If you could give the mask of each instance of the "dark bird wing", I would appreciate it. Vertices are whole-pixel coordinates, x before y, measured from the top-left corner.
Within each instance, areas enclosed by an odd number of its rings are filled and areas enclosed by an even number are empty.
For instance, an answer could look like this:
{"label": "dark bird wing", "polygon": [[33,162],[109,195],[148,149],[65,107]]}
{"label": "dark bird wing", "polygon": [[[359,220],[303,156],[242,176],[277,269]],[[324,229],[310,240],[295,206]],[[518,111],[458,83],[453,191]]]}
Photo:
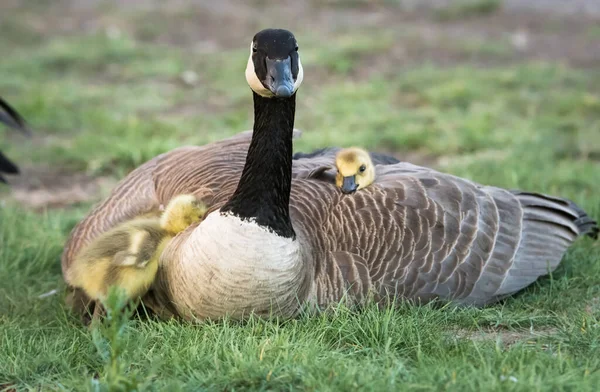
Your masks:
{"label": "dark bird wing", "polygon": [[24,118],[10,105],[2,98],[0,96],[0,121],[10,128],[17,130],[29,136],[31,132]]}
{"label": "dark bird wing", "polygon": [[[11,129],[17,130],[29,136],[31,133],[27,124],[23,117],[10,105],[2,98],[0,96],[0,122],[4,124]],[[0,182],[6,183],[6,179],[2,175],[2,173],[11,174],[19,174],[19,168],[0,151]]]}

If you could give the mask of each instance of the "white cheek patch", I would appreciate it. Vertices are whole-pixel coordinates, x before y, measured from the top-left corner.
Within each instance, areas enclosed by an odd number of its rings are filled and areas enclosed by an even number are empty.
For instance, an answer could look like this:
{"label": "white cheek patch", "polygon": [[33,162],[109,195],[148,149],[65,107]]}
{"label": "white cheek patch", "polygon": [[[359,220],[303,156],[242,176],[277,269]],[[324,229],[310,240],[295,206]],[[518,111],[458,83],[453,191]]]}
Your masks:
{"label": "white cheek patch", "polygon": [[[273,97],[274,95],[270,90],[264,87],[264,86],[257,76],[255,71],[254,64],[252,57],[253,52],[252,48],[253,46],[253,42],[251,42],[250,47],[250,54],[245,72],[246,79],[248,83],[252,90],[261,96],[266,97]],[[295,92],[300,86],[303,80],[303,68],[300,60],[300,56],[298,54],[298,74],[294,86],[293,91]]]}
{"label": "white cheek patch", "polygon": [[294,84],[294,92],[299,88],[303,80],[303,69],[300,58],[299,53],[298,55],[298,71],[297,78]]}
{"label": "white cheek patch", "polygon": [[251,41],[250,50],[250,54],[247,65],[245,73],[246,78],[247,82],[253,91],[260,95],[264,97],[273,97],[274,95],[270,90],[264,87],[264,86],[257,76],[254,67],[252,56],[253,50],[252,51],[253,44]]}

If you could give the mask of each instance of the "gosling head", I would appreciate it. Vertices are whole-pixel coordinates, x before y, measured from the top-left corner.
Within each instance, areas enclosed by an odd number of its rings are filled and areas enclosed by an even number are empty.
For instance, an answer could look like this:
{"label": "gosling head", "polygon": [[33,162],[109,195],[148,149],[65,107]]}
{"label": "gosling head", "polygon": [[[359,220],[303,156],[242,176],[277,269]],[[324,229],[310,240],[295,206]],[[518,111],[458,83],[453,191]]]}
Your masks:
{"label": "gosling head", "polygon": [[170,200],[161,217],[161,227],[171,233],[178,233],[184,231],[187,227],[196,222],[202,221],[207,211],[207,207],[202,201],[192,194],[180,194]]}
{"label": "gosling head", "polygon": [[344,194],[351,194],[358,190],[366,187],[373,183],[375,179],[375,169],[368,152],[359,148],[347,148],[338,152],[336,156],[336,165],[337,169],[336,180],[336,184]]}
{"label": "gosling head", "polygon": [[247,82],[253,91],[262,97],[273,98],[289,98],[296,92],[303,80],[303,71],[298,50],[298,44],[293,34],[287,30],[279,29],[265,29],[255,35],[250,46],[250,54],[245,73]]}

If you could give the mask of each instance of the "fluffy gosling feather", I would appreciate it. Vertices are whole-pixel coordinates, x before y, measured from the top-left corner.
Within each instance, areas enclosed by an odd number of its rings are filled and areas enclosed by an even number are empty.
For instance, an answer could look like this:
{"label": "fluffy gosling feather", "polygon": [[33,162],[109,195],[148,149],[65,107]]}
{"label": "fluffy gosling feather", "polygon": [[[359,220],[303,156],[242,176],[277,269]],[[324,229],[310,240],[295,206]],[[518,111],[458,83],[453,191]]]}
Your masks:
{"label": "fluffy gosling feather", "polygon": [[207,206],[193,195],[184,194],[176,197],[169,203],[161,217],[160,226],[169,233],[176,234],[184,230],[192,224],[201,220],[204,216],[207,210]]}
{"label": "fluffy gosling feather", "polygon": [[165,247],[172,238],[193,223],[202,220],[207,209],[203,203],[192,195],[179,195],[170,201],[162,215],[154,217],[150,214],[125,222],[103,234],[90,244],[76,257],[67,277],[68,283],[75,287],[82,288],[91,299],[104,301],[110,286],[116,286],[124,290],[128,300],[134,300],[144,295],[153,283],[158,269],[159,259]]}
{"label": "fluffy gosling feather", "polygon": [[366,187],[373,183],[375,179],[375,168],[368,152],[361,148],[353,147],[340,150],[336,155],[336,165],[337,169],[336,180],[336,186],[340,188],[343,193],[349,194]]}

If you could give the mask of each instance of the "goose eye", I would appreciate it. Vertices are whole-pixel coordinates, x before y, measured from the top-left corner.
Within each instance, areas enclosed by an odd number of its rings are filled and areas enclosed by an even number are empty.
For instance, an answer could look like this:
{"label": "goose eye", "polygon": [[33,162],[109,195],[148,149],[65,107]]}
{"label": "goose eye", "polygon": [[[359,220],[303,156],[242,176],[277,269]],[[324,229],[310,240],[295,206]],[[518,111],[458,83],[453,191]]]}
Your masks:
{"label": "goose eye", "polygon": [[361,165],[359,169],[359,173],[360,171],[361,173],[365,171],[366,170],[366,166],[365,165]]}
{"label": "goose eye", "polygon": [[294,50],[297,52],[298,50],[298,46],[296,46]]}
{"label": "goose eye", "polygon": [[254,52],[257,52],[257,47],[255,44],[252,48],[253,53]]}

